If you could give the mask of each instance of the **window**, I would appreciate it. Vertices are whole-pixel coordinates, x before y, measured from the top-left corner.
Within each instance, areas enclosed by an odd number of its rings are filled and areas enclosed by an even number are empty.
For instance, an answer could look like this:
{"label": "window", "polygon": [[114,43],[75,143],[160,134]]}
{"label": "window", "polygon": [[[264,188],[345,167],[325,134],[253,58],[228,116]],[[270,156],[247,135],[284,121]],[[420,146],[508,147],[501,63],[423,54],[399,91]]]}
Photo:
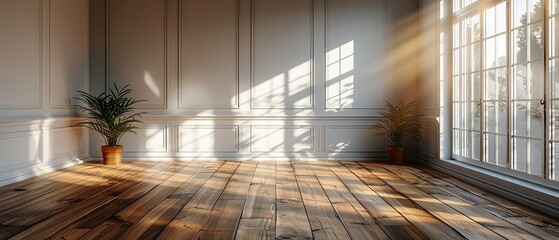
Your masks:
{"label": "window", "polygon": [[454,148],[453,155],[457,158],[462,158],[479,160],[481,151],[480,146],[480,133],[481,129],[479,101],[481,94],[480,82],[481,80],[481,65],[480,16],[478,14],[473,16],[465,18],[454,24],[453,31],[453,90],[453,120]]}
{"label": "window", "polygon": [[513,0],[512,5],[512,23],[510,44],[512,50],[511,73],[511,90],[512,146],[512,169],[543,177],[544,127],[543,100],[544,96],[543,45],[543,9],[540,0]]}
{"label": "window", "polygon": [[506,2],[502,2],[483,11],[484,21],[483,47],[484,51],[483,82],[482,87],[484,91],[482,101],[482,110],[484,114],[484,118],[483,125],[484,129],[483,134],[484,156],[483,160],[488,163],[506,167],[507,165],[507,152],[508,148],[507,135],[508,118],[507,115],[507,85],[508,81],[507,72],[507,47]]}
{"label": "window", "polygon": [[[494,166],[507,168],[534,176],[552,179],[559,179],[559,0],[522,0],[500,1],[453,0],[443,2],[452,5],[452,13],[446,16],[451,19],[451,38],[443,40],[452,46],[452,56],[448,61],[452,61],[452,79],[447,80],[452,86],[451,98],[452,110],[452,157],[457,160],[472,162],[486,167]],[[543,9],[550,9],[548,17]],[[447,20],[441,15],[442,22]]]}
{"label": "window", "polygon": [[453,12],[455,13],[469,6],[473,3],[477,1],[478,0],[453,0]]}

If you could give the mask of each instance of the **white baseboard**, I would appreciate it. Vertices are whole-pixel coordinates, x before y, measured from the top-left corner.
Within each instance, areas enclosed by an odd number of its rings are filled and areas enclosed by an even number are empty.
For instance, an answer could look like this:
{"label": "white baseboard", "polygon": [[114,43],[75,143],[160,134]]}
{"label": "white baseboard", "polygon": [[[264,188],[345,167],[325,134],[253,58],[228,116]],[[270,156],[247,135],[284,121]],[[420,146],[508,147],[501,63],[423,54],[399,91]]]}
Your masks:
{"label": "white baseboard", "polygon": [[75,160],[62,163],[54,164],[39,164],[21,169],[0,174],[0,186],[3,186],[20,181],[37,176],[58,170],[76,165],[81,164],[89,159],[73,159]]}

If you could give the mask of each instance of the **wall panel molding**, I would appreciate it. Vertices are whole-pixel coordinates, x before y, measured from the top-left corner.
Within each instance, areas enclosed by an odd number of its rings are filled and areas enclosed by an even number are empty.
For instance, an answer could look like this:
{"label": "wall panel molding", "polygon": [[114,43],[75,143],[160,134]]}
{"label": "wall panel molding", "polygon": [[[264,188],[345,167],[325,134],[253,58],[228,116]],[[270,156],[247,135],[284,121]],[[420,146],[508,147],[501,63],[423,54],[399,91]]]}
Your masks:
{"label": "wall panel molding", "polygon": [[[129,84],[134,90],[131,95],[139,99],[143,99],[148,101],[140,104],[138,108],[151,109],[167,109],[168,61],[168,43],[167,38],[168,0],[161,1],[139,0],[111,0],[106,7],[109,21],[107,25],[108,40],[107,69],[107,85],[111,87],[114,82],[122,86]],[[135,5],[134,9],[128,6]]]}
{"label": "wall panel molding", "polygon": [[240,62],[239,58],[240,17],[239,0],[233,1],[209,0],[179,0],[179,7],[179,83],[178,92],[179,109],[238,109],[240,105]]}
{"label": "wall panel molding", "polygon": [[239,125],[180,125],[178,135],[178,152],[185,153],[237,153],[240,149],[240,142]]}
{"label": "wall panel molding", "polygon": [[75,127],[76,118],[54,118],[3,121],[0,122],[0,150],[5,155],[0,160],[0,185],[3,185],[72,165],[77,163],[78,159],[84,159],[88,158],[88,135],[86,131],[79,127]]}
{"label": "wall panel molding", "polygon": [[[362,159],[381,159],[385,157],[386,137],[373,134],[370,124],[379,118],[372,117],[352,118],[330,117],[332,118],[318,117],[297,118],[291,117],[236,117],[232,116],[222,117],[197,117],[189,118],[165,116],[159,117],[151,116],[142,119],[142,128],[149,126],[157,130],[159,126],[166,126],[167,131],[167,151],[159,151],[155,149],[141,151],[137,151],[135,147],[129,147],[127,141],[122,142],[125,147],[125,157],[129,159],[178,159],[182,160],[197,159],[223,159],[232,160],[265,159],[345,159],[351,160]],[[91,148],[91,155],[96,159],[100,158],[100,152],[99,148],[102,144],[100,137],[93,133],[95,143]],[[150,139],[143,132],[137,135],[131,134],[127,137],[134,138],[137,143]],[[349,148],[335,148],[333,142],[350,142]]]}
{"label": "wall panel molding", "polygon": [[314,151],[314,126],[294,125],[250,125],[250,153],[310,153]]}
{"label": "wall panel molding", "polygon": [[3,37],[0,40],[0,52],[5,56],[10,56],[0,58],[0,78],[11,84],[4,84],[0,90],[0,109],[30,109],[41,110],[43,107],[43,90],[45,78],[44,72],[48,70],[48,64],[43,60],[48,59],[48,39],[43,38],[48,35],[48,28],[44,30],[44,26],[48,24],[48,1],[36,0],[23,0],[19,1],[4,1],[0,2],[0,32]]}
{"label": "wall panel molding", "polygon": [[70,160],[74,157],[83,156],[86,154],[86,139],[85,128],[80,127],[69,126],[71,127],[59,127],[50,129],[50,142],[52,143],[50,147],[50,158],[54,161],[64,161]]}
{"label": "wall panel molding", "polygon": [[372,127],[369,125],[327,125],[326,128],[324,146],[327,152],[331,154],[348,153],[381,153],[386,152],[386,148],[387,144],[386,140],[386,136],[374,133]]}
{"label": "wall panel molding", "polygon": [[[283,1],[263,0],[257,1],[251,0],[251,61],[250,94],[250,109],[312,109],[314,105],[314,36],[313,32],[314,26],[314,5],[312,0],[295,0]],[[257,3],[270,12],[259,14],[264,9],[258,9]],[[308,16],[296,16],[295,13],[306,14]],[[308,43],[307,47],[301,43]],[[295,37],[302,37],[296,40]],[[259,27],[260,23],[264,26]],[[288,30],[292,32],[284,32]],[[292,36],[287,38],[284,36]]]}
{"label": "wall panel molding", "polygon": [[324,102],[326,111],[333,112],[339,112],[365,110],[381,110],[386,108],[384,104],[389,98],[389,91],[386,74],[389,70],[385,64],[385,59],[388,54],[388,40],[387,27],[388,23],[386,14],[389,10],[383,0],[372,1],[368,0],[325,0],[324,28],[325,50],[324,69],[325,73],[323,78],[325,97]]}
{"label": "wall panel molding", "polygon": [[[142,10],[154,5],[153,28],[147,31],[156,41],[155,47],[161,49],[160,38],[165,40],[165,59],[154,60],[153,67],[159,67],[166,61],[166,108],[145,108],[150,114],[141,119],[145,125],[167,125],[167,150],[125,151],[125,158],[180,159],[297,159],[301,158],[342,159],[385,158],[386,138],[369,133],[369,126],[377,120],[379,111],[385,109],[385,100],[391,100],[404,84],[412,84],[411,79],[404,79],[401,85],[390,83],[390,68],[400,71],[385,61],[391,59],[393,51],[392,41],[398,33],[391,32],[398,21],[395,16],[413,15],[412,7],[402,7],[383,0],[165,0],[165,11],[159,7],[162,2],[153,3],[146,0],[111,0],[108,11],[109,41],[114,37],[114,26],[130,17],[125,6],[133,4]],[[337,83],[339,87],[330,92],[326,79],[328,51],[338,47],[339,68],[354,67],[350,72],[344,72]],[[98,148],[103,142],[92,137],[92,156],[100,156]],[[112,60],[108,62],[110,74],[114,74],[116,66]],[[143,24],[143,21],[130,21],[132,30]],[[335,144],[350,141],[349,147],[342,149]],[[340,99],[333,105],[327,102],[327,97]],[[118,45],[109,45],[110,58]],[[345,78],[348,74],[354,76],[352,83]],[[131,44],[143,46],[141,38],[138,43],[131,40]],[[140,136],[138,142],[147,141],[148,137]],[[141,88],[139,94],[150,93]],[[117,11],[115,5],[123,5]],[[161,55],[158,49],[153,55]],[[167,21],[163,29],[163,18]]]}
{"label": "wall panel molding", "polygon": [[[30,131],[7,133],[0,134],[0,149],[5,157],[3,157],[0,163],[2,166],[2,172],[8,172],[35,165],[36,164],[40,164],[44,162],[43,149],[41,145],[42,141],[42,130],[32,130]],[[28,150],[29,151],[20,151],[21,148]],[[18,159],[15,162],[14,159]]]}
{"label": "wall panel molding", "polygon": [[69,101],[73,101],[72,98],[76,94],[76,90],[84,90],[88,88],[89,80],[89,56],[88,52],[89,20],[88,1],[84,0],[51,0],[50,2],[49,41],[49,82],[48,86],[49,96],[49,105],[50,109],[72,109]]}
{"label": "wall panel molding", "polygon": [[169,126],[165,124],[144,124],[139,125],[139,129],[136,129],[136,134],[132,133],[124,135],[121,140],[121,144],[125,147],[125,151],[131,153],[167,153],[169,150]]}

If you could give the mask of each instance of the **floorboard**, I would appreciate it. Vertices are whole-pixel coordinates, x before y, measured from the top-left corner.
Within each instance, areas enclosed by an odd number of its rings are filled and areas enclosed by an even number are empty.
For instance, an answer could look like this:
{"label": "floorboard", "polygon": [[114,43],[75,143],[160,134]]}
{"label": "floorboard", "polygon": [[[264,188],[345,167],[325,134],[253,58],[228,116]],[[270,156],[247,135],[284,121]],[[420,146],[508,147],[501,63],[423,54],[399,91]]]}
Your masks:
{"label": "floorboard", "polygon": [[0,187],[0,239],[401,239],[557,239],[559,235],[559,220],[424,166],[394,166],[372,161],[354,162],[320,161],[134,161],[115,166],[106,166],[95,162],[81,164]]}

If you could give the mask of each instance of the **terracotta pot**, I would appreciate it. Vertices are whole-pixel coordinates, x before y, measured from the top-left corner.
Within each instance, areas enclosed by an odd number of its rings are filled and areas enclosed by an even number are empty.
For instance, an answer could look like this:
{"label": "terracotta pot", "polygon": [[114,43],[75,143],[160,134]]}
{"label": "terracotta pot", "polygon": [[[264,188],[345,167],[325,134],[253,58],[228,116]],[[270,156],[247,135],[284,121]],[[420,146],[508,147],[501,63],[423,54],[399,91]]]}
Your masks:
{"label": "terracotta pot", "polygon": [[102,146],[103,163],[106,165],[119,165],[122,161],[122,157],[123,147],[122,145],[118,145],[116,146]]}
{"label": "terracotta pot", "polygon": [[403,165],[405,161],[406,148],[403,146],[389,146],[387,147],[389,163],[391,164],[398,165]]}

